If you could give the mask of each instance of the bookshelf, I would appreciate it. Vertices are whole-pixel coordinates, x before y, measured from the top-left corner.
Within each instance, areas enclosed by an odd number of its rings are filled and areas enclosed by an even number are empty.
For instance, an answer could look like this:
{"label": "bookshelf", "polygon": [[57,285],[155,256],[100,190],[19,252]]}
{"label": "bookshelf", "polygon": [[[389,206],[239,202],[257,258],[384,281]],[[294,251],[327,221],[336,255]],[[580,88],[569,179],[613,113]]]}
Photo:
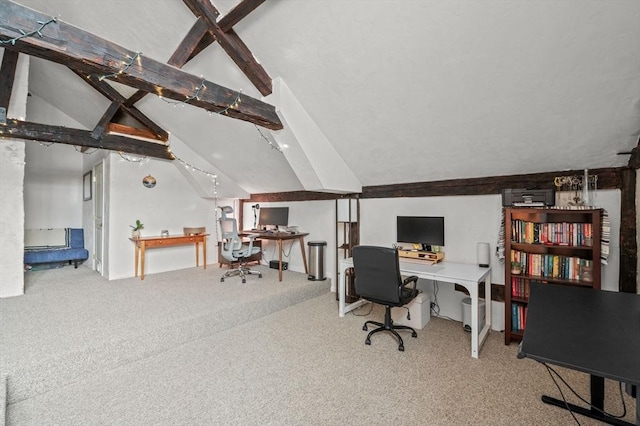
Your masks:
{"label": "bookshelf", "polygon": [[[521,340],[526,326],[526,316],[528,304],[529,290],[532,282],[550,283],[599,289],[601,285],[600,243],[601,237],[601,209],[582,209],[578,210],[547,208],[524,208],[514,207],[505,209],[505,251],[507,258],[505,269],[505,345]],[[511,262],[517,261],[521,268],[521,272],[512,271]]]}

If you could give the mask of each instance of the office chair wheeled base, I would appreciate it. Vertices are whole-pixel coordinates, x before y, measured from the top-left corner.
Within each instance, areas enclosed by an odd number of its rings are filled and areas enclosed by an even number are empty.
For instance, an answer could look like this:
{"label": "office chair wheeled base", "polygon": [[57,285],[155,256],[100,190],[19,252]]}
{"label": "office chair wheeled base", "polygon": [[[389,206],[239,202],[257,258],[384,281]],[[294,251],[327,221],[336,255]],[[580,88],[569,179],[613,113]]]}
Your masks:
{"label": "office chair wheeled base", "polygon": [[367,345],[371,345],[371,336],[376,333],[383,331],[389,331],[395,336],[399,343],[398,350],[400,351],[404,351],[404,347],[403,340],[396,330],[408,330],[412,332],[411,337],[417,338],[417,334],[415,330],[409,326],[393,324],[393,320],[391,318],[391,307],[387,305],[385,308],[385,322],[381,323],[376,321],[366,321],[363,326],[364,331],[368,330],[367,323],[377,326],[379,327],[368,333],[365,343]]}
{"label": "office chair wheeled base", "polygon": [[246,275],[258,275],[258,278],[262,278],[261,272],[252,270],[245,266],[239,266],[237,269],[229,270],[221,277],[220,281],[223,282],[225,278],[238,275],[242,278],[242,283],[246,283]]}

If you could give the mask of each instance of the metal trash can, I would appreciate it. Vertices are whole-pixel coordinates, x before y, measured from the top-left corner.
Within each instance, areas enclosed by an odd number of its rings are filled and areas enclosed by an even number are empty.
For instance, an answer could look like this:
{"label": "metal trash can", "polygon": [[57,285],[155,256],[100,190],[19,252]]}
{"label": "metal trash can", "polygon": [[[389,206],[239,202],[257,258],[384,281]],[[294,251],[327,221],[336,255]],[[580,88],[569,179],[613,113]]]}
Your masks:
{"label": "metal trash can", "polygon": [[326,241],[308,241],[309,252],[308,256],[309,260],[309,268],[308,280],[317,281],[322,281],[326,279],[324,269],[324,265],[325,253],[327,244]]}

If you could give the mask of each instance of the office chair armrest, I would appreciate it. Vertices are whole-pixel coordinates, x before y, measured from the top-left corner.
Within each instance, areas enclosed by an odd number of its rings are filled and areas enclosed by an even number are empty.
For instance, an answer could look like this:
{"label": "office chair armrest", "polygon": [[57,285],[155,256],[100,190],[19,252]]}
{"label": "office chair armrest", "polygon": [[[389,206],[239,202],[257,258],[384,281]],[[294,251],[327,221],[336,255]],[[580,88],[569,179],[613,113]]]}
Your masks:
{"label": "office chair armrest", "polygon": [[414,275],[415,276],[410,276],[403,280],[403,282],[402,286],[404,287],[411,282],[413,282],[414,283],[413,288],[417,287],[416,286],[417,280],[419,279],[418,277]]}
{"label": "office chair armrest", "polygon": [[248,250],[250,254],[253,248],[253,245],[255,238],[259,236],[258,234],[246,234],[248,235],[244,235],[244,237],[249,239],[248,246]]}
{"label": "office chair armrest", "polygon": [[409,289],[411,290],[411,298],[415,297],[418,293],[417,284],[418,277],[416,276],[410,276],[403,280],[403,283],[399,290],[400,292],[400,296],[402,299],[402,290],[408,287],[408,284],[413,283],[413,286],[408,288]]}

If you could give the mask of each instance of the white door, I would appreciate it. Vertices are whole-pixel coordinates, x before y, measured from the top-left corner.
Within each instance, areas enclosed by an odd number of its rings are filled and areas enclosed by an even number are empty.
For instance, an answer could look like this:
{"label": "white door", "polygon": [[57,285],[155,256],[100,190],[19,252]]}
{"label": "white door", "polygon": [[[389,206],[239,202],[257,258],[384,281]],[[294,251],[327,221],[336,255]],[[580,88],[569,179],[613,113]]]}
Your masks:
{"label": "white door", "polygon": [[95,243],[94,252],[95,268],[99,273],[103,274],[103,218],[104,214],[103,165],[101,161],[94,169],[95,202],[94,209],[94,227]]}

